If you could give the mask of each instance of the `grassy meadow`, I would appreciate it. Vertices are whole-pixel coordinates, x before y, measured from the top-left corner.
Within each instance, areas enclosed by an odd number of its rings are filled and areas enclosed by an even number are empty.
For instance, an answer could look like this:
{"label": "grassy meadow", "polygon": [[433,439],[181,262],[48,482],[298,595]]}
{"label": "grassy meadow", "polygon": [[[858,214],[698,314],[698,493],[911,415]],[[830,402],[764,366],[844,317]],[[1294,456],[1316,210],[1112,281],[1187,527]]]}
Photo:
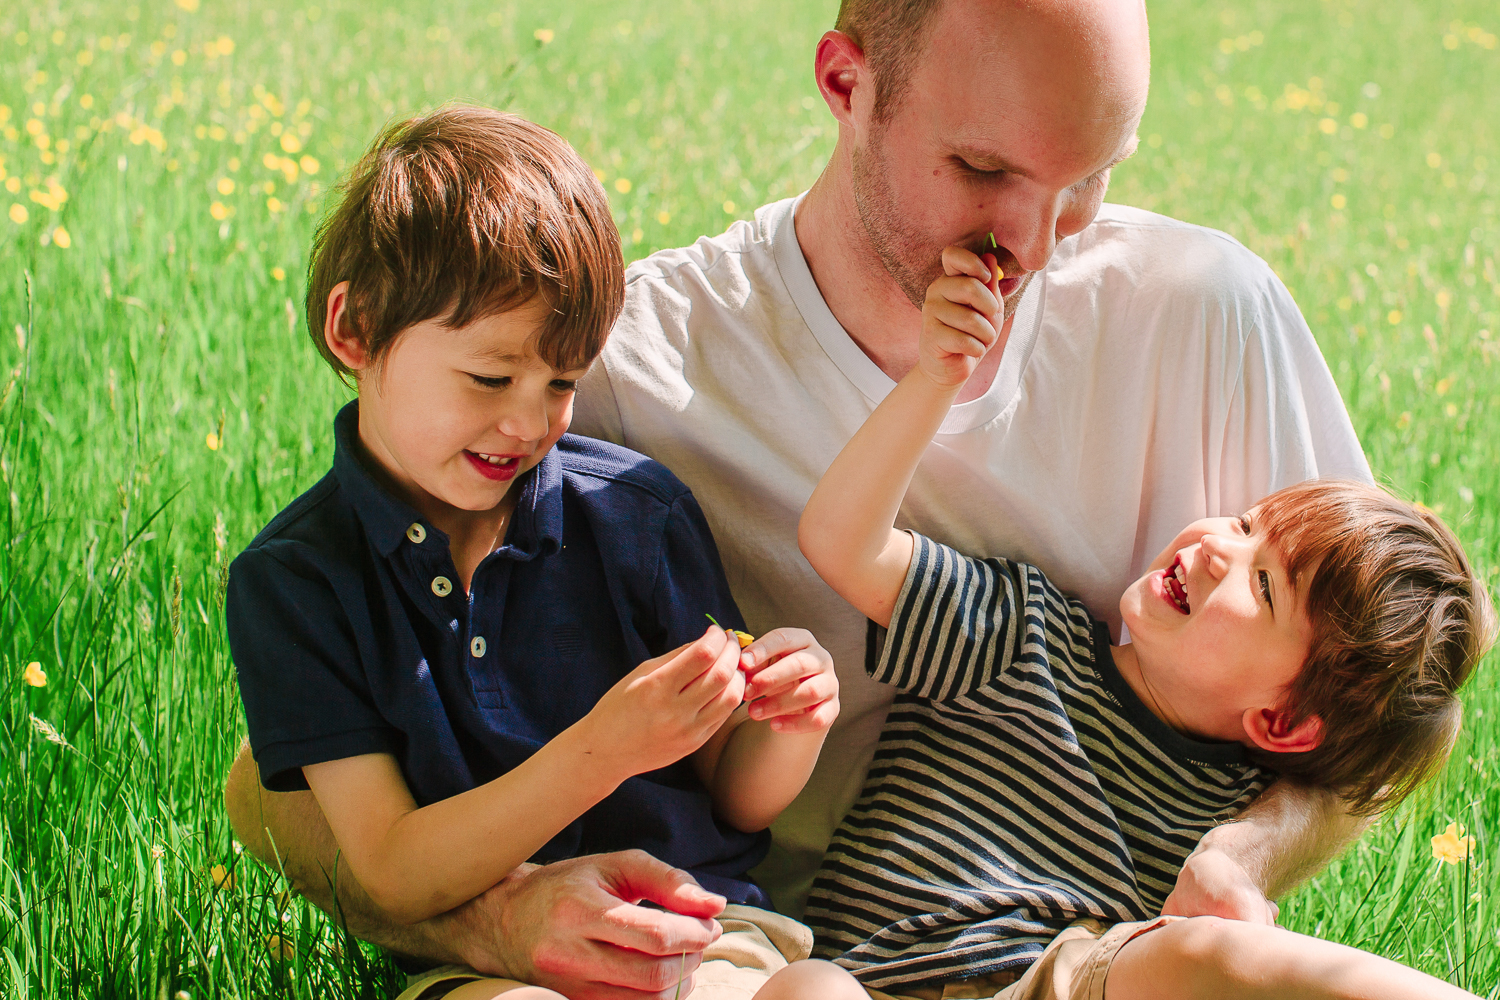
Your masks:
{"label": "grassy meadow", "polygon": [[[695,239],[811,183],[832,147],[833,123],[811,82],[811,51],[836,9],[833,0],[733,0],[397,3],[32,0],[0,10],[0,832],[0,997],[384,997],[401,978],[236,849],[219,799],[222,778],[245,729],[221,620],[226,563],[277,510],[323,474],[331,456],[328,420],[347,395],[310,348],[300,315],[307,244],[335,183],[382,123],[457,97],[516,110],[567,135],[606,182],[630,258]],[[1229,231],[1271,262],[1291,289],[1319,339],[1377,474],[1448,518],[1493,586],[1500,585],[1500,146],[1493,101],[1500,93],[1500,16],[1491,0],[1153,0],[1154,86],[1138,156],[1118,169],[1110,198]],[[1465,734],[1442,780],[1374,828],[1330,869],[1283,903],[1284,924],[1371,949],[1493,997],[1500,989],[1500,867],[1500,689],[1493,656],[1469,691]]]}

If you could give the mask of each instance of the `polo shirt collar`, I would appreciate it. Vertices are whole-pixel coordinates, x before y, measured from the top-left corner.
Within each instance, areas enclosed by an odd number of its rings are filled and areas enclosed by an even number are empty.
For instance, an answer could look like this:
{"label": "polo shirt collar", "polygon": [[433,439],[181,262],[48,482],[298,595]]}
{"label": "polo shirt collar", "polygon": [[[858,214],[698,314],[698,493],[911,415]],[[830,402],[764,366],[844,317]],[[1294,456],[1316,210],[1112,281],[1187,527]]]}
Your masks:
{"label": "polo shirt collar", "polygon": [[[346,493],[375,549],[387,559],[408,539],[408,528],[420,523],[425,531],[448,543],[447,536],[406,503],[391,495],[368,470],[360,457],[361,449],[358,437],[358,400],[346,404],[334,419],[335,451],[333,469],[341,490]],[[505,544],[491,554],[524,561],[559,550],[562,544],[563,512],[561,461],[554,446],[533,469],[512,486],[521,490]]]}

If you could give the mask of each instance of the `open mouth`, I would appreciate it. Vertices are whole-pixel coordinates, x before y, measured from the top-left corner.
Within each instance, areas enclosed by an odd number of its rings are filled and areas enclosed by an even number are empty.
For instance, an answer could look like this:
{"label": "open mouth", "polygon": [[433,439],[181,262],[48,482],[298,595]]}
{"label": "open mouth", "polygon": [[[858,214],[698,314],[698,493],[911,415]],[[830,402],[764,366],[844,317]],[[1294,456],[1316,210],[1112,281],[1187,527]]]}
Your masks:
{"label": "open mouth", "polygon": [[1179,556],[1175,557],[1173,563],[1165,570],[1163,578],[1163,585],[1169,601],[1184,615],[1190,614],[1191,610],[1186,588],[1186,571]]}
{"label": "open mouth", "polygon": [[480,474],[491,480],[507,480],[513,477],[518,470],[520,457],[515,455],[496,455],[466,451],[465,456]]}

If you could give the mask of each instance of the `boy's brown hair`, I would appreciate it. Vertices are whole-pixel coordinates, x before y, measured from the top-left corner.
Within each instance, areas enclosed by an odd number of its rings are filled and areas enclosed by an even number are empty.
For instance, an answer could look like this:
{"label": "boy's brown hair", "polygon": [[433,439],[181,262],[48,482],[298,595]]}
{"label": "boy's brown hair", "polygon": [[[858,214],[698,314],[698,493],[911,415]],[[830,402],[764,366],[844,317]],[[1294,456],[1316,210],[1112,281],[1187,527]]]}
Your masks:
{"label": "boy's brown hair", "polygon": [[1456,694],[1495,639],[1495,610],[1453,533],[1427,508],[1402,502],[1377,486],[1321,479],[1275,492],[1258,506],[1254,516],[1283,554],[1289,576],[1300,590],[1314,636],[1307,661],[1289,689],[1286,705],[1293,725],[1316,715],[1323,723],[1323,741],[1312,751],[1290,754],[1257,753],[1259,762],[1290,777],[1338,790],[1355,813],[1372,814],[1395,805],[1443,765],[1455,741],[1463,714]]}
{"label": "boy's brown hair", "polygon": [[342,200],[321,224],[315,236],[309,268],[307,315],[310,335],[325,359],[344,378],[353,374],[330,350],[324,338],[328,295],[341,280],[350,282],[344,320],[378,363],[401,330],[437,316],[451,329],[523,305],[539,294],[552,308],[533,345],[539,356],[558,371],[586,368],[599,353],[623,303],[623,264],[619,237],[601,184],[565,139],[517,116],[475,106],[448,105],[427,115],[387,126],[344,183]]}

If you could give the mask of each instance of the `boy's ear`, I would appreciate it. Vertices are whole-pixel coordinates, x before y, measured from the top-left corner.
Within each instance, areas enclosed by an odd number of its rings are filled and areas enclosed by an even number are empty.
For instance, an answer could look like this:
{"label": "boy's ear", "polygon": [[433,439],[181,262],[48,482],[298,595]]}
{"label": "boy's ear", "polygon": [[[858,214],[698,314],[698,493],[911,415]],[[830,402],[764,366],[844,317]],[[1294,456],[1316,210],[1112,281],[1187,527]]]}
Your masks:
{"label": "boy's ear", "polygon": [[364,341],[355,334],[347,318],[349,281],[341,281],[330,290],[325,316],[324,338],[329,349],[340,361],[357,374],[368,365],[368,354]]}
{"label": "boy's ear", "polygon": [[1255,709],[1246,709],[1243,719],[1244,729],[1253,743],[1264,751],[1275,753],[1297,753],[1311,751],[1321,744],[1324,735],[1322,719],[1315,715],[1308,716],[1295,726],[1291,725],[1291,713],[1277,709],[1267,708]]}

